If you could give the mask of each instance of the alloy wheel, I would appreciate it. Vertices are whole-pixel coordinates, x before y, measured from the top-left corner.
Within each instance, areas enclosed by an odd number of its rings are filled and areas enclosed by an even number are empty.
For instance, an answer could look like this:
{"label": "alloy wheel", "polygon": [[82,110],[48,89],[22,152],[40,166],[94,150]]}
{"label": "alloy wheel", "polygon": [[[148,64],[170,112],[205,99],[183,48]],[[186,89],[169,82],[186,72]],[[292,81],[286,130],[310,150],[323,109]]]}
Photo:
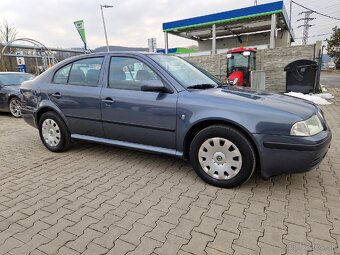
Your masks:
{"label": "alloy wheel", "polygon": [[10,102],[9,107],[11,114],[15,117],[21,117],[21,103],[19,99],[17,98],[12,98]]}

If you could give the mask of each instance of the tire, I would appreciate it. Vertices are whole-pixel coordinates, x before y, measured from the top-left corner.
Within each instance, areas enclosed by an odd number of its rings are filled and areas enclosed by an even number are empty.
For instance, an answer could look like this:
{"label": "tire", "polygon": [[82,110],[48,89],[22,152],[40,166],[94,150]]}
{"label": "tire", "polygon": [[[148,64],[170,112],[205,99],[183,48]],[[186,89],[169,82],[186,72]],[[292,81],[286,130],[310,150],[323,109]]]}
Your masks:
{"label": "tire", "polygon": [[41,140],[47,149],[53,152],[62,152],[67,150],[71,142],[71,138],[70,133],[65,123],[57,113],[51,111],[43,114],[39,121],[39,133]]}
{"label": "tire", "polygon": [[191,143],[189,153],[190,161],[197,175],[207,183],[217,187],[226,188],[232,188],[240,185],[246,182],[254,173],[256,166],[256,155],[255,150],[247,137],[236,129],[225,125],[214,125],[201,130],[194,138]]}
{"label": "tire", "polygon": [[9,110],[12,116],[16,118],[20,118],[21,116],[21,102],[19,98],[17,97],[13,97],[9,102],[8,104]]}

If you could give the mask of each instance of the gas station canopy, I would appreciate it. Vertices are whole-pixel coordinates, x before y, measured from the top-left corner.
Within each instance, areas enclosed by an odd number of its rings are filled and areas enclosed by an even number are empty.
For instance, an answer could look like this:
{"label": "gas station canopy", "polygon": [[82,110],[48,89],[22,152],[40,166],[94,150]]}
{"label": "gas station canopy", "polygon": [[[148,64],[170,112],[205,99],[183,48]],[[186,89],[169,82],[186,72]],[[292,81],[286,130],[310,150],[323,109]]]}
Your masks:
{"label": "gas station canopy", "polygon": [[[239,36],[239,35],[279,29],[284,30],[288,30],[292,41],[294,41],[294,35],[289,23],[288,15],[285,9],[283,1],[275,2],[259,5],[233,10],[212,14],[175,21],[163,23],[163,31],[166,35],[171,34],[193,40],[200,41],[216,38],[221,38],[229,36]],[[273,15],[275,18],[275,26],[273,29]]]}

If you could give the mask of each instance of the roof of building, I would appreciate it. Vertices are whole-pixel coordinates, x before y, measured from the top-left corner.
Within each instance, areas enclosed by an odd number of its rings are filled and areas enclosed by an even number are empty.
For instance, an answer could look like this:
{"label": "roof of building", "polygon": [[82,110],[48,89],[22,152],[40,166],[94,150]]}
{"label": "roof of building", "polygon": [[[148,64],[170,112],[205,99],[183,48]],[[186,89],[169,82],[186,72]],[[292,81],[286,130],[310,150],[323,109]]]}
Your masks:
{"label": "roof of building", "polygon": [[[270,18],[272,14],[278,14],[278,18],[277,27],[283,29],[289,29],[291,35],[294,38],[293,32],[289,25],[289,21],[283,0],[275,2],[264,4],[238,9],[196,17],[163,23],[163,31],[180,36],[195,40],[206,39],[211,37],[211,25],[216,24],[218,30],[218,36],[234,35],[244,33],[250,33],[262,30],[266,30],[270,29]],[[221,31],[222,28],[225,31]],[[203,33],[205,29],[206,33]]]}

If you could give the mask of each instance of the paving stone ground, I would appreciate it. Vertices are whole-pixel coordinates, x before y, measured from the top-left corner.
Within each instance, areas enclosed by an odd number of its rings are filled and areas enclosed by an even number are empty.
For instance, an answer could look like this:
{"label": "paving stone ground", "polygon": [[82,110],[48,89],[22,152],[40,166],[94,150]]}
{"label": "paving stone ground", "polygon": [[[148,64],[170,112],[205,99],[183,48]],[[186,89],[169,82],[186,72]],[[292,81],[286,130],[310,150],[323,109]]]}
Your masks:
{"label": "paving stone ground", "polygon": [[49,153],[40,142],[37,131],[27,125],[20,119],[15,119],[6,114],[0,114],[0,254],[18,255],[23,254],[63,254],[67,255],[86,254],[92,255],[99,254],[217,254],[340,254],[340,88],[329,89],[336,97],[331,105],[322,107],[333,132],[333,143],[328,155],[318,168],[304,174],[282,175],[265,181],[258,177],[252,178],[247,184],[235,189],[221,189],[207,185],[198,178],[188,163],[174,158],[87,143],[77,142],[68,152],[57,154]]}

